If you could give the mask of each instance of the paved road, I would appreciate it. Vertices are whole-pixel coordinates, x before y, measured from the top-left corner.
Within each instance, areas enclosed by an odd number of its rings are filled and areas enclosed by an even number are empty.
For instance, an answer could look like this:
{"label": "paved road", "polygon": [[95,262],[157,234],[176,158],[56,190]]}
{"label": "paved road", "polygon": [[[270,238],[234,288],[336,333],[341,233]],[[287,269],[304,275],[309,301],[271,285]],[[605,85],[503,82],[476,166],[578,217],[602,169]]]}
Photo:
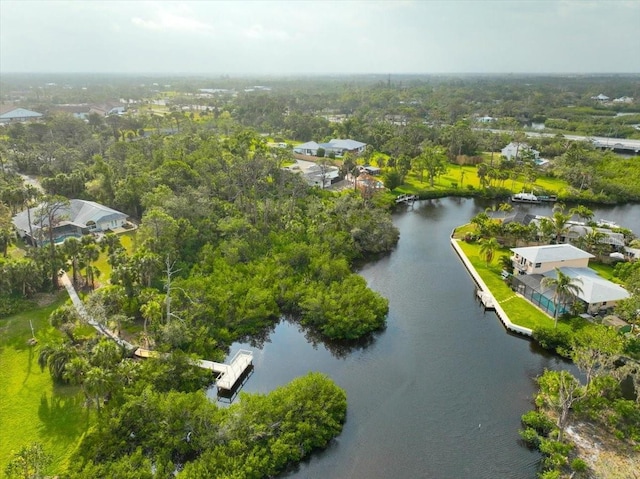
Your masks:
{"label": "paved road", "polygon": [[[561,135],[566,139],[574,141],[588,141],[593,143],[600,147],[614,147],[622,149],[634,150],[636,152],[640,152],[640,140],[615,138],[599,137],[594,136],[590,137],[578,135]],[[558,134],[526,131],[524,132],[527,137],[554,137]],[[496,133],[505,133],[509,134],[513,131],[496,129],[489,129],[489,131]],[[486,130],[478,128],[478,131]]]}

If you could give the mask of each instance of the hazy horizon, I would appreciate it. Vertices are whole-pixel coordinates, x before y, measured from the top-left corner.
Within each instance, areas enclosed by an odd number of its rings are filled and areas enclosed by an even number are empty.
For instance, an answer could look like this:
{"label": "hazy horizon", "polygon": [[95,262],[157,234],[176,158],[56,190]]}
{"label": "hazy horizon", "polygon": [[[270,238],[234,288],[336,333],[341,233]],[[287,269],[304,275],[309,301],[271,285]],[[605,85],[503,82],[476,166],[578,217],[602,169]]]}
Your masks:
{"label": "hazy horizon", "polygon": [[598,2],[558,0],[538,1],[336,1],[192,2],[156,1],[30,1],[0,0],[0,69],[2,73],[165,75],[199,76],[212,75],[281,77],[402,74],[411,75],[566,75],[631,74],[640,73],[640,0]]}

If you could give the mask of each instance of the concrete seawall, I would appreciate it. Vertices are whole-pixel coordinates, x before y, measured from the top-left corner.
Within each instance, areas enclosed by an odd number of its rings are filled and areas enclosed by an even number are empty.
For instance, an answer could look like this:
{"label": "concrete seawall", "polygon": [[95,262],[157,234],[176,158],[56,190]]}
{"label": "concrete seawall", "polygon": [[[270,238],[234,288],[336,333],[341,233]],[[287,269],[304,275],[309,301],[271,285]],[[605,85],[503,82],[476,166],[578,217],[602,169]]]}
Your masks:
{"label": "concrete seawall", "polygon": [[507,330],[513,332],[530,337],[532,336],[532,330],[512,323],[510,319],[493,295],[465,254],[460,247],[457,240],[451,237],[451,244],[479,289],[483,292],[483,295],[491,297],[490,298],[496,314]]}

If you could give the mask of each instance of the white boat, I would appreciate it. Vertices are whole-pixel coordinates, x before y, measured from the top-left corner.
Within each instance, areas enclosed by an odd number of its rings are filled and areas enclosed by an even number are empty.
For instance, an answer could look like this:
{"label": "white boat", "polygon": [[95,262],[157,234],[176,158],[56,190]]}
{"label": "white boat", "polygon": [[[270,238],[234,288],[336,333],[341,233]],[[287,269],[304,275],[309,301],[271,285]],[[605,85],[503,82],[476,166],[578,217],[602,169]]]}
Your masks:
{"label": "white boat", "polygon": [[521,192],[511,196],[511,201],[515,203],[520,203],[539,204],[543,201],[532,193]]}

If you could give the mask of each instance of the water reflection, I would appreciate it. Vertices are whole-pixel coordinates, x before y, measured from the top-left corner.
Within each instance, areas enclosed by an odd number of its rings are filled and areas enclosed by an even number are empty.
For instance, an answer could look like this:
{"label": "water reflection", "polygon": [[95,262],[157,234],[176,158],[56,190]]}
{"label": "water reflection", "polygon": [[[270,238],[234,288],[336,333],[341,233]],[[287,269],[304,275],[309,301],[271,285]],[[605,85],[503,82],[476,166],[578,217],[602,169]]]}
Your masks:
{"label": "water reflection", "polygon": [[[344,430],[326,451],[317,453],[288,473],[288,477],[313,478],[352,478],[423,477],[443,479],[503,477],[529,479],[535,477],[540,455],[520,446],[518,432],[521,414],[532,408],[537,376],[547,369],[574,369],[571,364],[539,348],[533,341],[508,334],[493,312],[483,312],[476,300],[474,284],[449,244],[450,231],[493,204],[487,201],[447,198],[420,202],[393,217],[401,233],[399,245],[390,255],[362,266],[360,273],[372,288],[389,299],[390,309],[386,329],[358,343],[327,342],[311,331],[285,319],[275,326],[270,335],[250,344],[233,344],[231,354],[240,348],[253,350],[255,371],[243,390],[250,392],[268,392],[310,371],[324,372],[347,391],[349,411]],[[640,232],[640,206],[594,209],[595,217],[609,219]],[[532,212],[549,215],[552,207],[527,207]]]}

